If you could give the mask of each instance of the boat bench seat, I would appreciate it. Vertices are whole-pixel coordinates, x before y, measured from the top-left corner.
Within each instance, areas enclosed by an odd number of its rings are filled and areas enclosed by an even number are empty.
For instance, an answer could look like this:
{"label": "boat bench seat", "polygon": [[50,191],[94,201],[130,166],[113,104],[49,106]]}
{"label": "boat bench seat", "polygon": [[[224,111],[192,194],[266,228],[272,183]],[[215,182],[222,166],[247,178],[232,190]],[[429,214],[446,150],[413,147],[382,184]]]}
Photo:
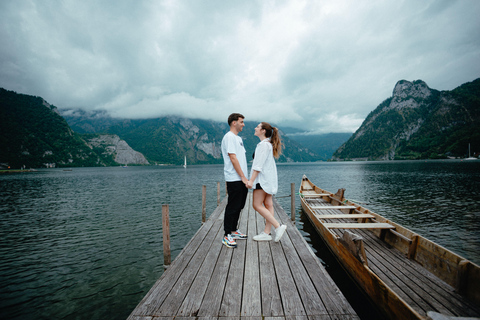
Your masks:
{"label": "boat bench seat", "polygon": [[316,215],[317,218],[324,219],[359,219],[374,218],[374,216],[370,214],[332,214],[328,215]]}
{"label": "boat bench seat", "polygon": [[326,223],[323,225],[327,228],[332,229],[394,229],[396,228],[392,225],[387,223]]}
{"label": "boat bench seat", "polygon": [[335,210],[344,209],[348,209],[350,210],[358,208],[354,206],[343,205],[341,206],[310,206],[310,208],[315,210],[320,209],[326,209],[324,210],[331,209],[337,209]]}
{"label": "boat bench seat", "polygon": [[303,193],[303,197],[313,198],[315,197],[319,197],[330,196],[330,194],[326,193]]}

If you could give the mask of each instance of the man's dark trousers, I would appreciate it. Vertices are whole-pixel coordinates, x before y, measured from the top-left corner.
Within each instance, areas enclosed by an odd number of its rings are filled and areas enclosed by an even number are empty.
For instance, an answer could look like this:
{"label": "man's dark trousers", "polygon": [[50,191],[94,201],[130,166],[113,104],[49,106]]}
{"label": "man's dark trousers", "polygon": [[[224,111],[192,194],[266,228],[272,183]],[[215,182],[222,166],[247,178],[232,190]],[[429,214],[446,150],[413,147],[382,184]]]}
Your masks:
{"label": "man's dark trousers", "polygon": [[225,235],[229,234],[232,232],[236,231],[241,210],[243,209],[246,201],[248,190],[244,183],[241,181],[236,181],[232,182],[227,182],[227,186],[228,200],[227,205],[225,209],[224,220],[224,227]]}

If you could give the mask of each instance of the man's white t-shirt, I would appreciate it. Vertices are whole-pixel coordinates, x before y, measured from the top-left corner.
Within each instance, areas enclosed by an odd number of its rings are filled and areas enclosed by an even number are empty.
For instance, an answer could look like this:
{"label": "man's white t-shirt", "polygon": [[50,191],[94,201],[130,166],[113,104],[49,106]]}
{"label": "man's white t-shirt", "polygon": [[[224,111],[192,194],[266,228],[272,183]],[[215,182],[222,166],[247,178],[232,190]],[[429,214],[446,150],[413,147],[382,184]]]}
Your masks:
{"label": "man's white t-shirt", "polygon": [[226,133],[222,140],[221,147],[222,153],[224,160],[224,168],[225,180],[228,182],[241,181],[241,178],[236,171],[230,159],[229,154],[235,154],[239,162],[241,168],[245,176],[248,174],[247,169],[246,152],[244,147],[242,138],[230,131]]}

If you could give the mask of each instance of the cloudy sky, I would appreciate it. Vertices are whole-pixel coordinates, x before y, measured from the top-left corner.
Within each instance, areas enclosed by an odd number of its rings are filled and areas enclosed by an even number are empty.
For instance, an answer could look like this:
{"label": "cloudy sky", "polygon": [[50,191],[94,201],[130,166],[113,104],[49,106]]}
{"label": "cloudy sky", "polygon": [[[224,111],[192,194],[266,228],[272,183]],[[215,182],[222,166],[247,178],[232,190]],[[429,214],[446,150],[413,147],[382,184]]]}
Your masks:
{"label": "cloudy sky", "polygon": [[143,118],[176,115],[225,121],[231,112],[241,112],[247,120],[264,121],[321,132],[354,132],[369,113],[390,96],[398,80],[424,80],[432,89],[449,90],[480,77],[480,0],[413,0],[403,1],[351,0],[216,1],[172,0],[131,1],[65,0],[0,0],[0,87],[18,92],[42,97],[59,108],[81,108],[87,110],[106,110],[114,117]]}

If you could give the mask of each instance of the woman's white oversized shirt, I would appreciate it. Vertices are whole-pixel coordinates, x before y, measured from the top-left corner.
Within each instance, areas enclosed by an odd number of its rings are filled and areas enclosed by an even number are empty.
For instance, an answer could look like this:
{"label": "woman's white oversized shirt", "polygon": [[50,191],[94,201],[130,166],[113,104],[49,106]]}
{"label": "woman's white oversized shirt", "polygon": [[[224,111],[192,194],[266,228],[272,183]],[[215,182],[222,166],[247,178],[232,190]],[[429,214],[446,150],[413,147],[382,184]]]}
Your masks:
{"label": "woman's white oversized shirt", "polygon": [[252,166],[252,174],[254,170],[260,172],[254,182],[254,189],[258,182],[264,191],[269,194],[276,194],[278,189],[278,185],[277,172],[276,166],[273,154],[273,148],[268,137],[256,145],[255,154]]}

